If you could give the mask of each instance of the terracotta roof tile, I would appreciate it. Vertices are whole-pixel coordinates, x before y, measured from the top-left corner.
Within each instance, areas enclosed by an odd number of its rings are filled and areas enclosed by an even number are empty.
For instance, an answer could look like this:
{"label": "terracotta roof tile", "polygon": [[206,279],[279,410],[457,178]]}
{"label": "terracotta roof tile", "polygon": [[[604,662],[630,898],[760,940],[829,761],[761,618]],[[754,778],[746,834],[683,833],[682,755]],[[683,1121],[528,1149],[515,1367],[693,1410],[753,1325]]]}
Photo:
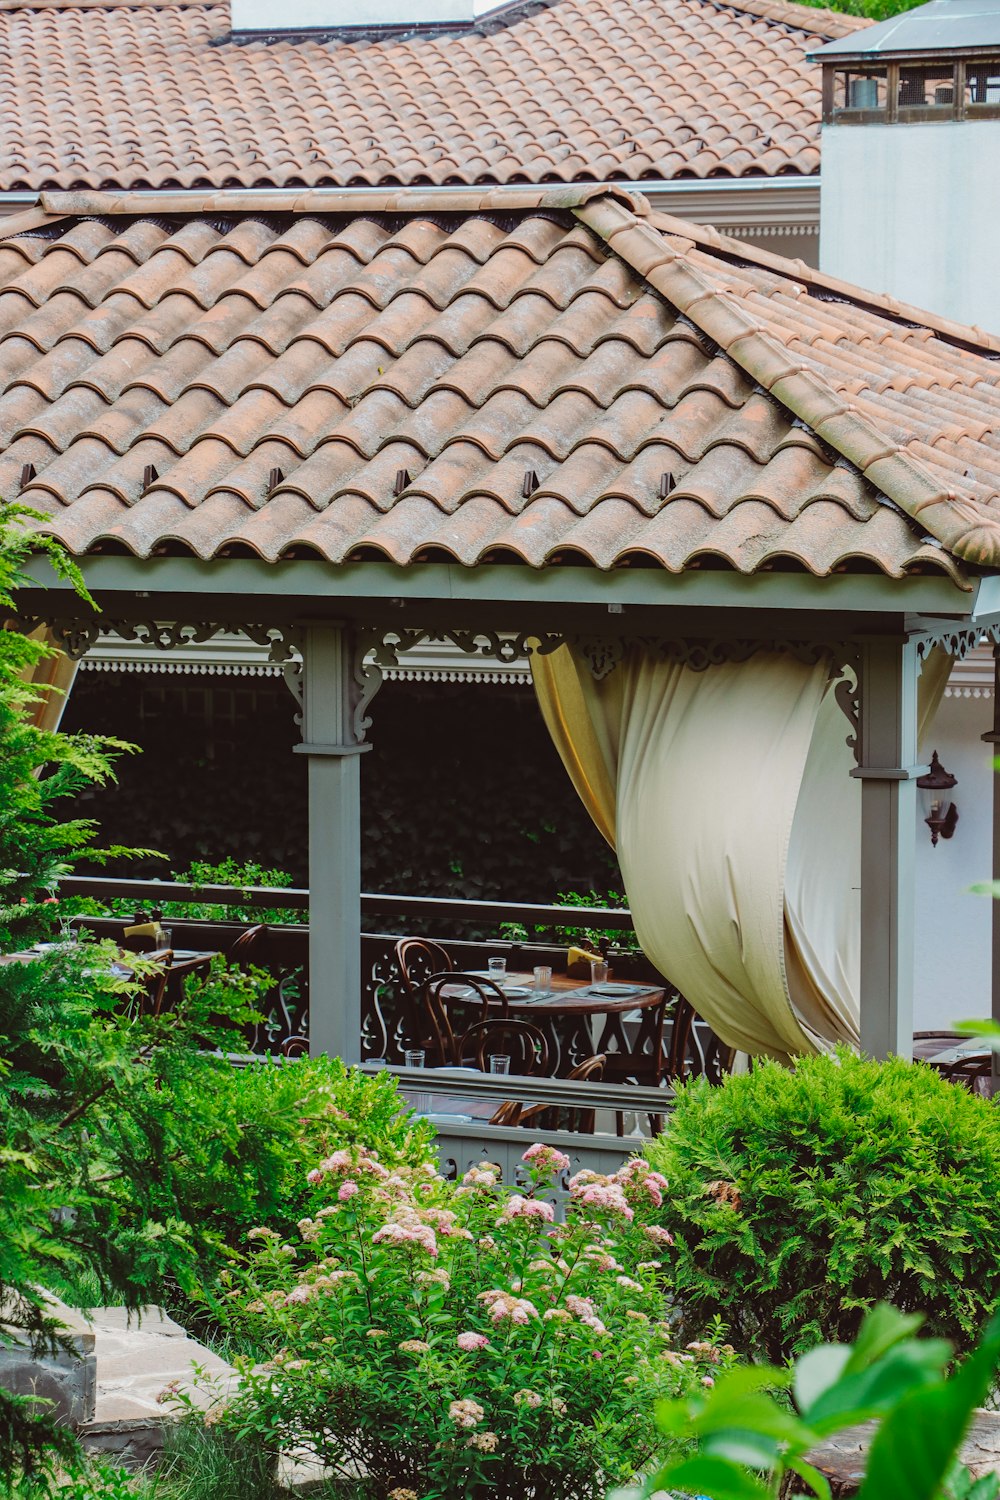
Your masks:
{"label": "terracotta roof tile", "polygon": [[[688,225],[646,214],[622,198],[581,193],[573,209],[562,191],[514,211],[488,201],[459,214],[439,204],[406,216],[370,200],[344,199],[341,212],[257,213],[243,220],[213,198],[210,211],[148,222],[121,201],[95,203],[93,218],[54,217],[30,239],[15,234],[0,253],[0,490],[41,509],[72,550],[187,551],[205,559],[235,552],[270,559],[316,555],[334,563],[380,557],[406,566],[430,559],[614,566],[797,568],[816,574],[873,565],[891,578],[926,570],[966,583],[961,557],[1000,567],[1000,421],[993,422],[1000,342],[884,302]],[[79,293],[63,267],[84,246],[93,266],[117,272]],[[303,290],[302,275],[324,265],[337,268]],[[31,463],[35,478],[21,491],[21,468]]]}
{"label": "terracotta roof tile", "polygon": [[256,186],[497,183],[815,173],[819,163],[819,70],[804,59],[817,40],[838,38],[865,22],[782,0],[562,0],[465,33],[380,38],[231,41],[229,5],[168,0],[149,3],[2,0],[0,4],[0,188]]}

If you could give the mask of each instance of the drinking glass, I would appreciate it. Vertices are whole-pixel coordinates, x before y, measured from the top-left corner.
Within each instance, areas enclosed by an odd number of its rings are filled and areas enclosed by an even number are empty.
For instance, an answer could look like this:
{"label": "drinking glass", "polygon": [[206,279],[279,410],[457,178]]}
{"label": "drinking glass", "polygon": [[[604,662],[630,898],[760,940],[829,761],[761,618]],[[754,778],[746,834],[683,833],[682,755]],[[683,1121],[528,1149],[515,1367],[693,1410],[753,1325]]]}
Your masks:
{"label": "drinking glass", "polygon": [[172,949],[173,943],[172,941],[173,937],[172,929],[161,927],[160,932],[156,940],[157,949],[161,951]]}
{"label": "drinking glass", "polygon": [[491,1074],[509,1074],[511,1058],[507,1055],[491,1054],[488,1059],[489,1063],[489,1070]]}
{"label": "drinking glass", "polygon": [[[404,1060],[406,1067],[423,1069],[425,1065],[426,1054],[425,1049],[411,1049],[404,1051]],[[432,1107],[432,1099],[430,1094],[417,1092],[414,1096],[414,1110],[417,1115],[423,1117],[431,1113]]]}
{"label": "drinking glass", "polygon": [[502,986],[504,980],[506,975],[506,959],[501,957],[491,957],[488,961],[488,969],[489,977],[497,986]]}
{"label": "drinking glass", "polygon": [[592,985],[604,984],[608,981],[609,973],[609,967],[606,961],[600,960],[594,960],[591,964],[591,981]]}
{"label": "drinking glass", "polygon": [[536,966],[534,970],[534,987],[536,994],[549,994],[551,990],[552,968],[548,966]]}

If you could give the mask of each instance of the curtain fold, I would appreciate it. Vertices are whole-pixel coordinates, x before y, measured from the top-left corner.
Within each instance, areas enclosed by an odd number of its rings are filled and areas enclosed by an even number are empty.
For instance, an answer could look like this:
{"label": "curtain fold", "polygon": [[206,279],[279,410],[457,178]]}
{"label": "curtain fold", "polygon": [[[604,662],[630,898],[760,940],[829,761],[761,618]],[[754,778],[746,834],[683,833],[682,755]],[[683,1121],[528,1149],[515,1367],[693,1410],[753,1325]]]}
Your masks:
{"label": "curtain fold", "polygon": [[923,744],[931,730],[951,674],[954,659],[943,646],[935,646],[923,661],[918,686],[918,744]]}
{"label": "curtain fold", "polygon": [[[825,1033],[844,1008],[817,1003],[817,985],[808,979],[808,960],[790,944],[785,906],[785,873],[799,791],[817,719],[827,693],[827,668],[763,652],[747,662],[718,664],[700,673],[633,647],[609,676],[595,683],[584,661],[567,644],[548,657],[531,657],[541,710],[572,781],[598,827],[616,848],[639,942],[728,1046],[781,1058],[829,1043]],[[857,1037],[849,1018],[835,1027],[836,1039]]]}
{"label": "curtain fold", "polygon": [[39,641],[52,648],[51,653],[42,658],[30,669],[21,674],[22,681],[40,691],[29,711],[30,721],[39,729],[54,731],[59,728],[65,708],[79,665],[56,647],[54,634],[48,627],[42,626],[29,634],[29,639]]}
{"label": "curtain fold", "polygon": [[[808,666],[785,654],[761,652],[744,662],[715,665],[699,673],[636,647],[599,683],[568,643],[547,656],[531,655],[532,674],[543,718],[577,792],[602,835],[616,850],[639,942],[728,1046],[780,1059],[859,1041],[861,782],[853,777],[848,725],[823,662]],[[925,734],[946,687],[952,659],[939,647],[927,657],[918,686],[919,729]]]}

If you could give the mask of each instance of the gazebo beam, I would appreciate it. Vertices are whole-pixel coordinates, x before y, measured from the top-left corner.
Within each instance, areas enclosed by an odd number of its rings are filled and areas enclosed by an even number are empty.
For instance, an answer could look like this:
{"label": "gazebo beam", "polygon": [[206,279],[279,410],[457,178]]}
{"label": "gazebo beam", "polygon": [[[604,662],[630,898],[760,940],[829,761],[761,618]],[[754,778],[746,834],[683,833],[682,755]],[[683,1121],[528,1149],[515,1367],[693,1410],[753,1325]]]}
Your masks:
{"label": "gazebo beam", "polygon": [[860,762],[853,774],[862,780],[860,1026],[862,1052],[875,1057],[912,1056],[914,947],[914,871],[916,848],[916,777],[927,768],[917,765],[917,639],[909,636],[883,636],[861,642],[860,719]]}

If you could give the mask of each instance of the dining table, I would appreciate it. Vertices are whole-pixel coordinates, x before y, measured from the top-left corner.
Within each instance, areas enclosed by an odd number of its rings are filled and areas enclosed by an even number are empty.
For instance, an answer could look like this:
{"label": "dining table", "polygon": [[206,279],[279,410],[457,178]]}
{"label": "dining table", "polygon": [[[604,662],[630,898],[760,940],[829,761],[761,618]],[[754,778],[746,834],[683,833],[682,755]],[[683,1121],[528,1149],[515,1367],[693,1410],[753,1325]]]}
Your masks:
{"label": "dining table", "polygon": [[[207,973],[214,958],[218,956],[218,950],[203,950],[172,948],[143,953],[141,958],[157,961],[166,966],[167,974],[164,995],[165,1008],[172,1008],[183,996],[183,983],[188,976],[200,972]],[[30,948],[0,955],[0,966],[15,963],[25,964],[40,959],[44,954],[65,945],[58,943],[38,943]],[[129,950],[120,949],[111,967],[111,971],[121,977],[126,977],[133,973],[128,962],[131,955]]]}
{"label": "dining table", "polygon": [[[614,1054],[623,1058],[631,1055],[648,1063],[654,1041],[659,1046],[658,1009],[665,1001],[664,987],[631,982],[586,983],[570,976],[554,974],[544,990],[536,989],[533,973],[510,972],[500,983],[508,1013],[537,1025],[549,1043],[552,1076],[564,1076],[586,1058],[598,1053]],[[442,987],[440,999],[460,1001],[473,993],[459,981]],[[472,977],[489,979],[495,977],[485,971],[468,971]]]}

